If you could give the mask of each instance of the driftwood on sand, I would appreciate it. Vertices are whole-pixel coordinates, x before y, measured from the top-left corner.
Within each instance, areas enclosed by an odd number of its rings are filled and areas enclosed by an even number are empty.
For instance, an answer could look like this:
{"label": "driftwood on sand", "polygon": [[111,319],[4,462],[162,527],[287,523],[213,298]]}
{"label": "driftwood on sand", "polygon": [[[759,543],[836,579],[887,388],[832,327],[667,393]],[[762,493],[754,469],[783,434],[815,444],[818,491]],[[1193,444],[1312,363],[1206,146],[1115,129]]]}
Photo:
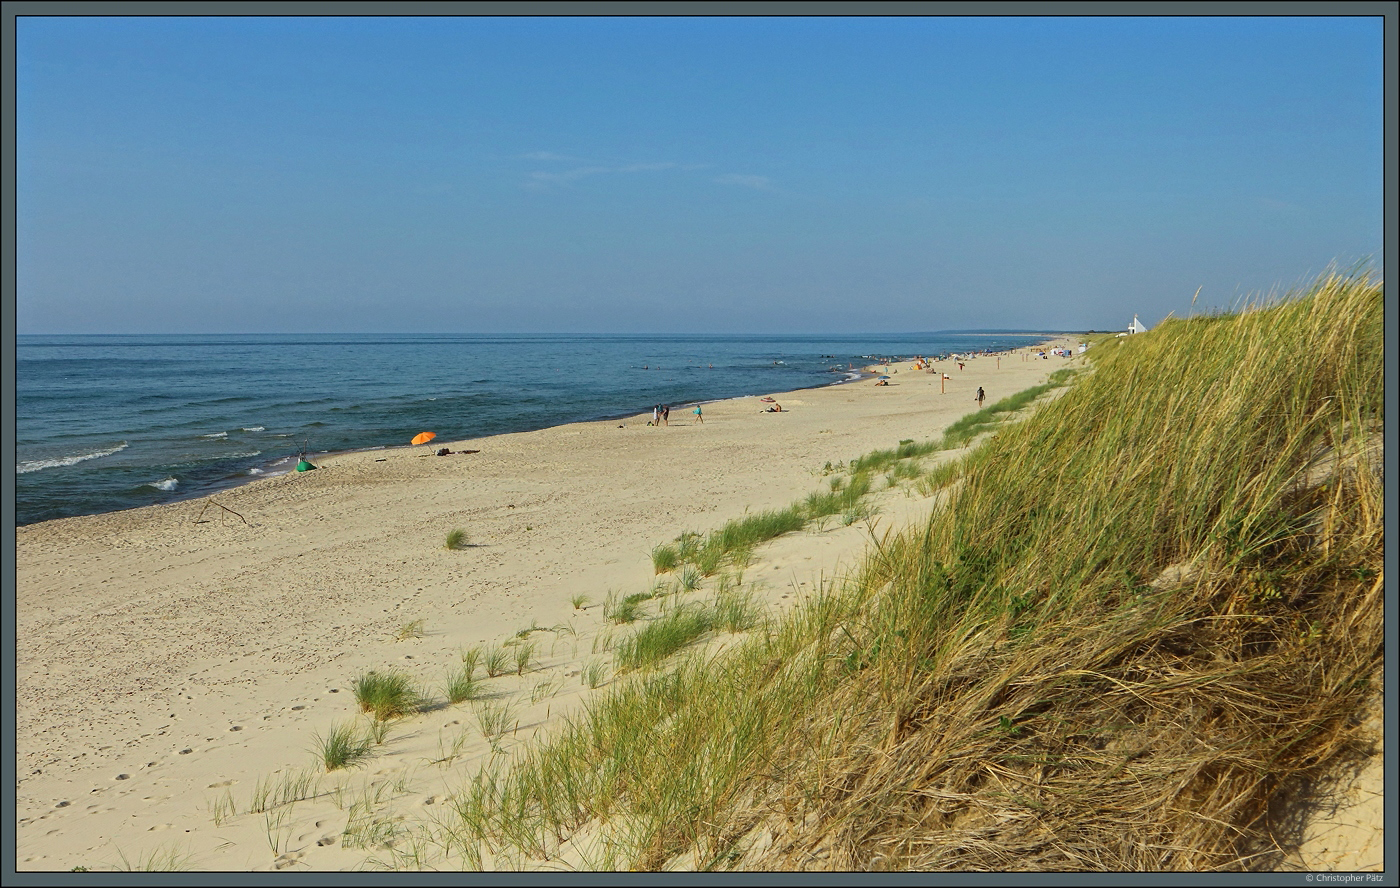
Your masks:
{"label": "driftwood on sand", "polygon": [[[240,518],[246,524],[251,525],[243,515],[227,507],[212,500],[208,500],[193,523],[202,523],[204,514],[210,506],[216,506],[225,512],[230,513]],[[223,518],[221,514],[221,524]]]}

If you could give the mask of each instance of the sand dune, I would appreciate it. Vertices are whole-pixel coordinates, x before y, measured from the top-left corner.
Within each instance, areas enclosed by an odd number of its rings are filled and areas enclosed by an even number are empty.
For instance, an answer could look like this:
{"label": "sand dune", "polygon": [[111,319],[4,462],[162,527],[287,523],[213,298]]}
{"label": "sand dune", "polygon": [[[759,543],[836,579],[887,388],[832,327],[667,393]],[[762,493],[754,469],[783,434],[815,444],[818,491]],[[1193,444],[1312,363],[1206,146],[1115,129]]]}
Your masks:
{"label": "sand dune", "polygon": [[[465,647],[503,643],[525,629],[538,654],[526,673],[489,679],[488,688],[513,704],[515,729],[498,744],[508,751],[597,693],[582,681],[597,637],[610,630],[599,605],[610,591],[645,591],[655,580],[649,550],[686,530],[706,531],[746,512],[783,507],[823,485],[822,468],[907,439],[928,439],[973,408],[978,385],[993,403],[1083,359],[1025,360],[1018,354],[937,366],[951,375],[941,394],[939,376],[897,364],[887,387],[864,382],[772,395],[785,412],[770,415],[757,397],[706,404],[703,425],[688,411],[674,410],[669,427],[648,427],[649,412],[621,421],[574,424],[534,432],[330,457],[314,472],[264,479],[210,498],[230,512],[200,500],[28,526],[17,532],[17,864],[20,871],[175,864],[199,870],[344,869],[361,867],[381,852],[354,846],[356,813],[369,807],[426,817],[491,753],[470,704],[448,705],[440,688]],[[411,673],[436,701],[425,712],[395,725],[364,767],[325,774],[311,752],[317,736],[358,715],[351,684],[363,672],[395,666]],[[780,538],[760,549],[745,575],[769,605],[781,609],[854,563],[868,543],[871,526],[836,522]],[[896,526],[928,515],[930,502],[907,489],[880,494],[877,526]],[[313,797],[257,813],[259,789],[284,791],[299,774],[316,784]],[[468,533],[467,547],[448,552],[443,539],[456,526]],[[440,446],[480,452],[437,457]],[[570,603],[579,594],[592,600],[583,610]]]}

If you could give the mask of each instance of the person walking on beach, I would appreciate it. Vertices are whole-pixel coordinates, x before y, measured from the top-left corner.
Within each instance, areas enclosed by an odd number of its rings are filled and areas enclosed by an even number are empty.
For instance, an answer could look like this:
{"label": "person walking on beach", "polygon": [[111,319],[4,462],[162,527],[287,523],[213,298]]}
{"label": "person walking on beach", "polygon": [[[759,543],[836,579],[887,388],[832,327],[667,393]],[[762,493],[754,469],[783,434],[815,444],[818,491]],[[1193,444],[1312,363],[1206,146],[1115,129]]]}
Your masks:
{"label": "person walking on beach", "polygon": [[697,405],[694,411],[698,422],[703,425],[703,415],[701,406]]}
{"label": "person walking on beach", "polygon": [[654,405],[653,412],[653,418],[651,424],[654,428],[660,425],[660,405]]}
{"label": "person walking on beach", "polygon": [[661,405],[661,418],[664,425],[669,426],[669,405]]}
{"label": "person walking on beach", "polygon": [[981,408],[985,397],[985,393],[982,387],[979,386],[976,393],[976,400],[980,410]]}

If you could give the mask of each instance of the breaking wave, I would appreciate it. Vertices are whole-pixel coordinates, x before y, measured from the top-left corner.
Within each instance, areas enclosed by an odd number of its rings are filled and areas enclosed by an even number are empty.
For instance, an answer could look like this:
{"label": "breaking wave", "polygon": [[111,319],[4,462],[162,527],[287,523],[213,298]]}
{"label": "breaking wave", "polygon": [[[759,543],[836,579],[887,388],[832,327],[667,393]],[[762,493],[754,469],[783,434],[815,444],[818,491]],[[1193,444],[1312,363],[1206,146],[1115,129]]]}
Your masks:
{"label": "breaking wave", "polygon": [[28,460],[18,463],[16,469],[17,474],[24,474],[50,468],[70,466],[88,460],[100,458],[114,454],[129,447],[127,442],[122,442],[117,447],[71,456],[47,459]]}

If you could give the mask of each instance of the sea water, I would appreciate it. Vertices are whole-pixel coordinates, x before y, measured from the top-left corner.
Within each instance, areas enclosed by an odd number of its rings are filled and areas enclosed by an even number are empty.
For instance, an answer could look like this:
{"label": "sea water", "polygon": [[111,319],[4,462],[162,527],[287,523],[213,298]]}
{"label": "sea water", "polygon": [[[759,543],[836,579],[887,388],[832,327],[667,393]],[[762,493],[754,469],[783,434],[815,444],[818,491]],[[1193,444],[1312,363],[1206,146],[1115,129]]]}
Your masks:
{"label": "sea water", "polygon": [[879,336],[719,336],[185,335],[20,335],[16,341],[16,524],[106,512],[197,496],[294,468],[298,455],[404,446],[419,432],[433,431],[442,442],[646,413],[659,403],[676,410],[704,401],[821,386],[852,379],[851,370],[878,360],[1015,348],[1042,340],[1039,336],[934,333]]}

